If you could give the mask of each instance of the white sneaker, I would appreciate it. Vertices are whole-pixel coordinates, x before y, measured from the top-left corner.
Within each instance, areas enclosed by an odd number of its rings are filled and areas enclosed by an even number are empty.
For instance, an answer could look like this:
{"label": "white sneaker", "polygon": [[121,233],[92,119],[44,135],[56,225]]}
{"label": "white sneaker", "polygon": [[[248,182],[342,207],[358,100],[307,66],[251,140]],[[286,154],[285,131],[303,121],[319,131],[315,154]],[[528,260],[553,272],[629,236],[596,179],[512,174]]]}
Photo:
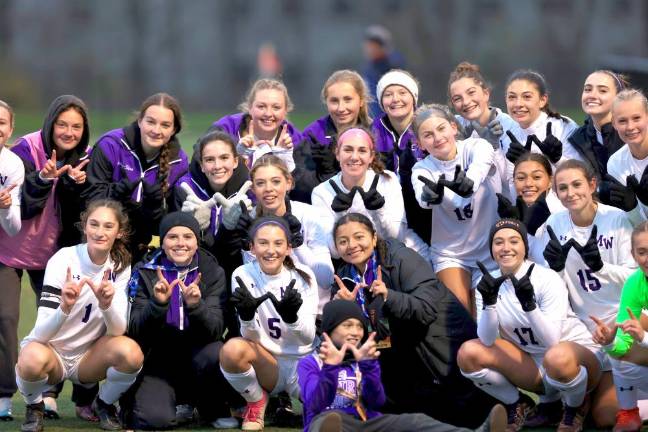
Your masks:
{"label": "white sneaker", "polygon": [[212,426],[216,429],[238,429],[239,427],[239,420],[234,417],[228,417],[226,418],[219,418],[211,423]]}
{"label": "white sneaker", "polygon": [[13,420],[12,411],[12,402],[11,398],[7,397],[2,397],[4,398],[0,398],[0,421],[9,421]]}

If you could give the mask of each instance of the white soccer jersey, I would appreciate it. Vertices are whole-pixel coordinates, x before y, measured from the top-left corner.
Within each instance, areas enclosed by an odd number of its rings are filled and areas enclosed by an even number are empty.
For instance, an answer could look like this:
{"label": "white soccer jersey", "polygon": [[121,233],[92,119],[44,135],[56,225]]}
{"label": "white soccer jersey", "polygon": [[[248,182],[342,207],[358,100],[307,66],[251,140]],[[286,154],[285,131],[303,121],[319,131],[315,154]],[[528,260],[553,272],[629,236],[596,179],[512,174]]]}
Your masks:
{"label": "white soccer jersey", "polygon": [[[498,329],[501,336],[531,355],[542,355],[552,346],[561,341],[570,341],[590,347],[595,345],[585,325],[576,317],[569,304],[568,293],[564,282],[558,274],[552,270],[536,264],[530,276],[536,299],[537,308],[531,312],[523,311],[510,279],[506,279],[500,287],[497,302],[494,308],[488,308],[481,313],[478,325],[478,335],[484,344],[491,345],[495,340]],[[523,277],[527,272],[531,262],[525,261],[515,275],[518,279]],[[492,273],[493,277],[500,277],[501,270]]]}
{"label": "white soccer jersey", "polygon": [[232,292],[239,286],[236,277],[240,277],[252,295],[257,298],[268,292],[274,293],[277,300],[281,300],[284,290],[290,283],[292,279],[296,280],[295,288],[301,295],[303,302],[298,312],[298,320],[292,324],[285,323],[277,312],[270,299],[265,300],[257,309],[254,319],[250,321],[239,320],[241,324],[241,333],[244,338],[257,342],[275,356],[301,357],[310,353],[315,347],[315,321],[318,305],[318,290],[314,275],[310,269],[297,263],[296,267],[310,275],[312,284],[307,284],[297,272],[283,267],[279,275],[267,275],[261,269],[257,261],[253,261],[237,268],[232,274]]}
{"label": "white soccer jersey", "polygon": [[[312,194],[312,204],[326,214],[336,220],[347,213],[360,213],[368,217],[372,222],[379,236],[384,239],[396,238],[425,258],[429,259],[429,249],[426,243],[408,227],[405,212],[404,202],[400,183],[396,175],[392,171],[385,170],[379,177],[377,191],[386,199],[383,207],[374,211],[367,210],[360,194],[356,192],[351,207],[345,212],[336,213],[330,208],[336,193],[327,180],[314,188]],[[364,182],[362,186],[365,191],[369,190],[376,174],[373,170],[369,169],[366,174]],[[349,192],[342,182],[342,172],[331,178],[345,194]],[[339,257],[334,245],[331,243],[331,253],[335,258]]]}
{"label": "white soccer jersey", "polygon": [[[648,157],[641,160],[634,158],[627,144],[622,147],[609,158],[607,165],[608,173],[624,185],[627,184],[626,180],[628,176],[634,174],[639,181],[648,164]],[[638,200],[638,207],[628,213],[628,218],[634,227],[643,221],[648,220],[648,207]]]}
{"label": "white soccer jersey", "polygon": [[[604,266],[597,272],[591,271],[574,248],[570,248],[562,275],[568,288],[570,301],[574,311],[592,332],[596,326],[589,317],[594,315],[609,325],[614,324],[618,310],[621,292],[626,279],[636,270],[636,264],[631,255],[631,236],[632,228],[623,211],[619,209],[599,203],[592,225],[583,228],[574,225],[567,210],[551,215],[546,222],[553,230],[562,244],[573,237],[581,246],[585,245],[591,233],[593,225],[597,225],[598,247]],[[549,242],[549,236],[546,230],[541,241],[544,246]]]}
{"label": "white soccer jersey", "polygon": [[17,185],[11,192],[12,204],[8,209],[0,209],[0,227],[10,236],[17,234],[21,228],[21,214],[20,210],[21,192],[21,188],[24,181],[24,166],[20,158],[15,153],[4,147],[0,152],[0,189],[8,188],[11,185]]}
{"label": "white soccer jersey", "polygon": [[30,334],[21,343],[21,347],[32,341],[50,344],[59,354],[72,357],[85,353],[95,341],[105,334],[116,336],[126,332],[128,307],[127,284],[130,274],[130,265],[116,275],[110,273],[115,292],[110,308],[101,311],[96,295],[88,285],[83,285],[79,296],[69,315],[65,315],[60,308],[61,298],[61,290],[66,281],[67,269],[71,268],[72,280],[77,282],[84,278],[88,278],[98,285],[104,277],[104,271],[114,269],[114,264],[110,258],[102,265],[95,265],[89,258],[86,242],[78,245],[61,249],[50,258],[45,271],[42,294],[40,298],[36,323]]}
{"label": "white soccer jersey", "polygon": [[[291,200],[291,213],[301,222],[304,241],[302,245],[292,250],[291,256],[295,262],[311,269],[316,278],[319,292],[319,300],[318,313],[322,312],[323,305],[330,301],[331,293],[330,288],[333,282],[334,271],[329,248],[335,246],[332,235],[333,219],[328,214],[324,214],[312,205]],[[244,263],[253,261],[255,257],[250,251],[243,252]],[[256,215],[256,207],[250,213]]]}
{"label": "white soccer jersey", "polygon": [[[475,267],[475,260],[490,261],[490,257],[487,233],[498,218],[496,193],[501,192],[501,182],[497,168],[493,161],[494,153],[492,146],[485,140],[478,138],[469,138],[457,143],[457,156],[451,161],[441,161],[430,155],[415,164],[412,171],[412,181],[416,198],[422,208],[432,208],[432,217],[433,223],[430,248],[433,255],[459,259]],[[474,193],[466,199],[456,194],[448,188],[444,188],[443,201],[438,205],[429,205],[421,200],[424,183],[417,178],[422,175],[436,182],[442,173],[446,179],[453,180],[456,165],[460,165],[467,175],[474,183]]]}
{"label": "white soccer jersey", "polygon": [[[552,164],[554,168],[564,160],[572,159],[583,160],[578,152],[567,139],[579,126],[573,120],[565,117],[566,120],[549,117],[546,113],[541,112],[539,117],[527,128],[523,128],[517,123],[511,128],[511,132],[523,146],[526,144],[527,137],[533,134],[542,142],[546,137],[546,126],[549,121],[552,125],[552,134],[562,142],[562,156],[556,165]],[[507,160],[507,170],[506,175],[509,181],[510,189],[514,194],[513,178],[514,164]],[[501,140],[501,146],[504,156],[510,147],[510,139],[508,135],[504,135]],[[532,144],[530,152],[543,154],[536,144]]]}

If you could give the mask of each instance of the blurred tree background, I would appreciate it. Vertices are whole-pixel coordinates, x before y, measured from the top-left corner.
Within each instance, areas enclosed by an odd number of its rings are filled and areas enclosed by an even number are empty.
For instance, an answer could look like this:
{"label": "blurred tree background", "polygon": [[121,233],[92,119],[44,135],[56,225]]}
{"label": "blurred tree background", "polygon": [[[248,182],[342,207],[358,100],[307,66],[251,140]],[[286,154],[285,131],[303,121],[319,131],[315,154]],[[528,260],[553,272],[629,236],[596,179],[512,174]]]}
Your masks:
{"label": "blurred tree background", "polygon": [[421,101],[445,101],[448,74],[459,61],[466,60],[478,63],[493,86],[493,103],[502,107],[505,78],[516,68],[531,67],[545,74],[551,88],[553,105],[577,109],[583,80],[593,68],[613,66],[617,69],[648,69],[641,58],[647,56],[648,1],[636,0],[409,0],[220,0],[119,0],[101,1],[79,0],[0,0],[0,96],[20,111],[38,113],[39,120],[52,97],[72,92],[86,101],[92,112],[131,112],[147,95],[163,90],[178,97],[186,111],[219,114],[235,111],[250,83],[257,77],[257,51],[265,42],[273,43],[282,64],[283,76],[299,113],[312,113],[311,119],[324,110],[318,96],[324,81],[331,72],[342,67],[362,70],[364,62],[362,47],[364,31],[370,24],[380,24],[392,31],[394,47],[405,56],[408,68],[422,83]]}

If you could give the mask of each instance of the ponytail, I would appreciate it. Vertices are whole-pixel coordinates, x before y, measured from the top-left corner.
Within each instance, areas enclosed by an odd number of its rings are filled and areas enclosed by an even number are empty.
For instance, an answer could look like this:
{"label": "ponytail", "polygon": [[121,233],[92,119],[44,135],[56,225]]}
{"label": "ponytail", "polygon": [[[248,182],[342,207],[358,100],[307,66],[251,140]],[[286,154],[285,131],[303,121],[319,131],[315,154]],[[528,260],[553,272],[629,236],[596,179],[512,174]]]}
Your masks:
{"label": "ponytail", "polygon": [[309,285],[310,285],[312,281],[310,276],[305,272],[303,270],[299,269],[295,266],[294,262],[291,257],[288,254],[284,259],[284,263],[283,263],[286,268],[290,270],[293,270],[298,273],[305,282]]}

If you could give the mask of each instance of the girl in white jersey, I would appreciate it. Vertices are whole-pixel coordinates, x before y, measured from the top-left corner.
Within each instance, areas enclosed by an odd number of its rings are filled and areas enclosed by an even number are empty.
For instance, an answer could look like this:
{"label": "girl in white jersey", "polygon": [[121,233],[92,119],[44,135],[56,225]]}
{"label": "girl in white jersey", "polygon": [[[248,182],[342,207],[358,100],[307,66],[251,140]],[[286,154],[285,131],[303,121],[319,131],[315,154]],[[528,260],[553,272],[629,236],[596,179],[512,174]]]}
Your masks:
{"label": "girl in white jersey", "polygon": [[509,185],[506,176],[506,159],[501,147],[501,141],[505,133],[516,125],[515,121],[507,114],[500,109],[489,105],[491,88],[481,74],[479,66],[464,61],[457,65],[450,75],[448,83],[448,95],[450,103],[456,114],[457,121],[464,130],[467,137],[480,137],[487,140],[493,147],[495,151],[495,157],[504,185]]}
{"label": "girl in white jersey", "polygon": [[[256,197],[257,206],[253,211],[257,216],[272,215],[284,218],[288,222],[293,239],[291,256],[295,262],[311,269],[315,276],[319,291],[319,300],[318,313],[331,297],[330,287],[333,282],[333,266],[329,249],[329,245],[333,242],[332,238],[333,220],[328,214],[321,214],[317,208],[311,205],[288,199],[288,194],[294,185],[292,177],[284,162],[275,155],[267,154],[256,161],[250,172],[250,176],[252,183],[252,190]],[[244,258],[245,263],[255,258],[250,254],[246,254]]]}
{"label": "girl in white jersey", "polygon": [[[13,420],[11,396],[16,392],[14,365],[17,358],[17,335],[20,306],[20,277],[15,269],[1,264],[0,269],[0,286],[3,286],[3,299],[0,305],[0,339],[6,342],[0,348],[0,357],[6,360],[0,365],[0,421]],[[14,127],[14,114],[12,108],[5,102],[0,100],[0,242],[11,242],[11,237],[21,229],[20,202],[20,188],[24,179],[24,167],[19,158],[12,152],[4,148],[12,134]]]}
{"label": "girl in white jersey", "polygon": [[[396,175],[392,172],[384,169],[384,165],[377,156],[374,139],[368,131],[360,127],[353,127],[339,135],[335,151],[336,157],[340,164],[341,171],[329,180],[318,185],[312,192],[312,204],[336,220],[348,213],[360,213],[370,218],[382,238],[396,238],[428,260],[429,250],[427,244],[412,230],[408,228],[401,185]],[[330,250],[334,258],[338,256],[335,247],[331,242]]]}
{"label": "girl in white jersey", "polygon": [[[620,209],[595,202],[592,197],[596,189],[596,179],[590,166],[580,161],[570,160],[560,164],[554,175],[554,189],[567,210],[551,215],[547,220],[542,242],[545,246],[543,254],[549,267],[561,274],[568,288],[570,302],[576,314],[592,333],[597,328],[590,316],[596,316],[609,325],[613,325],[618,311],[622,287],[628,277],[633,273],[636,266],[631,254],[631,227],[624,212]],[[596,423],[606,427],[614,424],[616,402],[610,373],[604,373],[597,389],[592,395],[592,412]],[[601,371],[608,372],[612,367],[604,360],[601,365]],[[559,352],[557,356],[565,357],[565,352]],[[565,372],[565,379],[570,376],[571,372]]]}
{"label": "girl in white jersey", "polygon": [[636,197],[637,205],[632,209],[628,209],[628,217],[634,226],[648,219],[648,101],[645,96],[640,90],[628,89],[620,92],[615,99],[612,109],[612,123],[621,138],[626,144],[609,158],[607,168],[609,175],[628,188]]}
{"label": "girl in white jersey", "polygon": [[497,204],[496,193],[501,192],[501,182],[494,159],[494,150],[486,140],[479,138],[469,138],[462,141],[457,141],[458,126],[454,117],[444,105],[433,104],[420,107],[415,114],[414,129],[419,145],[430,154],[414,165],[412,178],[416,198],[422,208],[433,208],[432,214],[433,226],[430,247],[433,267],[438,277],[473,315],[475,310],[471,288],[476,282],[480,274],[475,261],[487,262],[487,267],[494,268],[494,264],[490,257],[484,232],[497,218]]}
{"label": "girl in white jersey", "polygon": [[126,329],[128,305],[126,287],[130,274],[130,255],[127,249],[128,221],[121,204],[110,200],[97,200],[89,204],[87,211],[82,214],[81,223],[86,243],[60,249],[48,262],[35,326],[22,343],[16,370],[18,387],[27,405],[23,431],[39,431],[43,429],[43,405],[41,393],[51,386],[68,379],[79,384],[91,384],[106,379],[92,405],[100,421],[101,428],[108,430],[122,430],[113,404],[134,382],[143,362],[143,355],[137,343],[123,335]]}
{"label": "girl in white jersey", "polygon": [[578,153],[567,140],[571,133],[579,127],[574,121],[552,110],[549,105],[549,92],[547,84],[543,76],[534,70],[516,70],[507,81],[505,97],[508,113],[517,124],[507,132],[501,143],[503,152],[508,160],[508,169],[506,174],[512,189],[512,181],[513,165],[522,153],[529,151],[544,154],[555,167],[560,161],[570,159],[582,159]]}
{"label": "girl in white jersey", "polygon": [[247,402],[242,429],[247,430],[262,430],[264,426],[264,415],[268,400],[268,393],[275,394],[286,390],[292,397],[298,397],[299,391],[297,380],[297,363],[300,358],[311,353],[315,346],[315,319],[317,312],[318,295],[315,277],[309,268],[293,262],[290,257],[291,249],[290,244],[291,240],[290,228],[284,219],[274,216],[265,216],[255,220],[250,229],[251,249],[257,259],[236,269],[232,277],[232,300],[239,316],[242,337],[230,339],[223,347],[220,358],[223,375]]}
{"label": "girl in white jersey", "polygon": [[[561,341],[568,340],[588,346],[596,347],[583,323],[571,311],[566,290],[560,276],[551,270],[527,260],[528,249],[526,229],[521,222],[513,219],[502,219],[492,226],[489,238],[491,253],[500,269],[491,275],[482,265],[484,275],[477,286],[483,300],[483,309],[479,319],[477,331],[479,338],[464,343],[459,350],[457,361],[462,373],[484,391],[506,404],[509,415],[509,432],[522,429],[533,402],[529,397],[519,392],[517,387],[537,393],[544,393],[546,398],[558,396],[550,380],[545,377],[541,363],[546,352]],[[569,420],[564,418],[561,425],[565,431],[572,430]]]}

